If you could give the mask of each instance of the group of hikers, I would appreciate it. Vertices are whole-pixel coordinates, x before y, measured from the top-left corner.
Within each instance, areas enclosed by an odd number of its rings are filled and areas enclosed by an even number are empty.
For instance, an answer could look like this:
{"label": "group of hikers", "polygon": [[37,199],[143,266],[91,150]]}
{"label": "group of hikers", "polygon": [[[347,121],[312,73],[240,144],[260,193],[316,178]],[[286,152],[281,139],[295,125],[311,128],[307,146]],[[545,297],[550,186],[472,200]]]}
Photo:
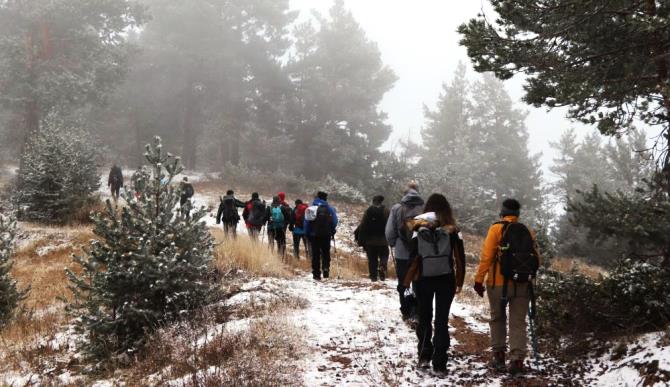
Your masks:
{"label": "group of hikers", "polygon": [[[393,255],[397,280],[397,290],[402,318],[416,330],[418,363],[419,368],[431,368],[438,373],[446,373],[450,343],[448,321],[452,301],[463,289],[466,269],[464,243],[450,204],[444,195],[435,192],[424,202],[416,183],[409,183],[400,202],[388,209],[384,204],[384,197],[380,195],[373,197],[371,206],[366,209],[354,234],[356,242],[365,249],[368,261],[369,277],[372,282],[387,279],[389,255]],[[474,277],[473,290],[482,298],[486,292],[490,308],[491,368],[517,375],[524,372],[524,362],[527,352],[526,316],[532,321],[535,313],[533,285],[540,263],[540,256],[533,232],[519,221],[521,205],[516,199],[506,199],[501,203],[500,218],[489,229],[481,250],[479,263]],[[255,191],[248,202],[239,201],[231,189],[221,199],[215,223],[222,224],[226,237],[236,238],[239,221],[243,220],[251,240],[258,240],[266,227],[268,240],[281,256],[286,257],[287,230],[293,234],[293,256],[300,258],[300,245],[304,245],[307,256],[311,257],[313,279],[317,281],[330,276],[331,244],[337,231],[338,219],[336,209],[329,204],[327,192],[318,192],[310,205],[297,198],[292,208],[286,201],[285,193],[279,192],[268,206]],[[180,204],[187,217],[194,189],[185,177],[180,186]],[[124,178],[115,165],[110,172],[109,185],[116,199]],[[506,364],[507,336],[509,336],[509,365]],[[243,209],[241,218],[237,209]]]}
{"label": "group of hikers", "polygon": [[[300,259],[300,245],[304,245],[306,254],[312,258],[312,273],[315,280],[330,277],[331,243],[337,230],[338,220],[336,209],[328,204],[328,194],[324,192],[318,192],[311,205],[307,205],[300,199],[295,200],[293,208],[286,201],[286,194],[280,191],[273,199],[269,206],[262,200],[257,192],[252,193],[250,200],[245,203],[237,199],[232,190],[228,190],[225,196],[221,197],[216,219],[216,224],[223,224],[224,232],[227,237],[235,238],[239,222],[243,219],[249,235],[252,240],[258,240],[262,233],[263,228],[267,229],[268,242],[282,257],[286,257],[287,231],[292,233],[293,239],[293,256]],[[242,216],[239,215],[238,208],[243,208]]]}
{"label": "group of hikers", "polygon": [[[464,245],[461,232],[455,221],[450,203],[444,195],[434,193],[424,202],[415,183],[410,183],[400,201],[389,210],[383,205],[383,196],[375,196],[370,207],[366,210],[355,233],[356,242],[364,248],[367,255],[370,280],[386,279],[389,247],[393,253],[398,283],[397,287],[402,318],[415,328],[418,341],[418,364],[420,368],[431,368],[438,373],[447,373],[448,351],[450,344],[448,322],[451,305],[455,295],[461,293],[464,283],[466,267]],[[489,229],[480,254],[480,260],[474,278],[473,289],[482,298],[486,292],[490,308],[491,368],[499,372],[507,371],[514,376],[524,373],[524,362],[527,352],[526,316],[534,320],[534,305],[533,282],[540,264],[540,256],[533,232],[519,221],[521,205],[516,199],[506,199],[501,203],[500,218]],[[509,325],[509,365],[506,364],[508,321]]]}

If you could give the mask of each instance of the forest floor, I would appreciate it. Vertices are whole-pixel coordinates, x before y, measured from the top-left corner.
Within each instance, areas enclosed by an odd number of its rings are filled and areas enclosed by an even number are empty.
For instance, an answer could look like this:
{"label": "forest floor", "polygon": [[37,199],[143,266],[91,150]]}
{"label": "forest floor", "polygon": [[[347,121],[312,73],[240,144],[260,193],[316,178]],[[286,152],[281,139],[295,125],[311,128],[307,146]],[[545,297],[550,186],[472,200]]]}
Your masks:
{"label": "forest floor", "polygon": [[[352,233],[363,206],[336,203],[343,220],[331,269],[333,278],[319,282],[312,281],[307,259],[282,259],[262,245],[252,243],[243,235],[236,242],[224,240],[213,218],[223,184],[197,181],[195,203],[214,208],[206,220],[220,244],[215,250],[215,264],[223,274],[221,286],[224,297],[191,319],[166,326],[150,338],[146,351],[113,368],[97,368],[83,359],[77,348],[78,339],[60,297],[69,295],[63,267],[72,267],[71,253],[80,254],[93,235],[87,225],[57,228],[21,223],[19,244],[13,272],[22,286],[33,285],[26,307],[30,310],[0,334],[0,386],[65,385],[121,386],[148,385],[190,386],[242,385],[369,386],[443,385],[502,386],[589,385],[607,386],[666,385],[670,379],[670,333],[660,332],[623,338],[614,343],[601,343],[600,349],[565,362],[543,352],[537,361],[528,359],[529,372],[519,379],[492,372],[486,366],[489,356],[488,341],[487,304],[468,287],[455,299],[450,316],[451,349],[447,376],[416,368],[416,336],[400,317],[394,279],[373,283],[366,279],[366,263],[353,242]],[[465,248],[472,253],[479,248],[480,238],[468,235]],[[249,195],[245,191],[238,196],[244,199]],[[472,263],[468,266],[469,276],[474,269]]]}

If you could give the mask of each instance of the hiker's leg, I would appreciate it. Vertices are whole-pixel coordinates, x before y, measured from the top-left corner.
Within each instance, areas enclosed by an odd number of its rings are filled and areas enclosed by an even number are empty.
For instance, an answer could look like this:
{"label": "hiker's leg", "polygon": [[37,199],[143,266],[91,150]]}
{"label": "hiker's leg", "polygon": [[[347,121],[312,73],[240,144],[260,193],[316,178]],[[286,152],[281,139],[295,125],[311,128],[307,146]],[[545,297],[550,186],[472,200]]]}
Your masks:
{"label": "hiker's leg", "polygon": [[399,294],[400,308],[402,315],[406,318],[411,317],[411,307],[405,296],[404,297],[405,288],[403,285],[403,280],[406,273],[408,269],[409,264],[409,260],[400,260],[396,259],[396,268],[398,284],[397,286],[397,290]]}
{"label": "hiker's leg", "polygon": [[527,352],[527,342],[526,317],[528,312],[529,302],[527,284],[516,284],[516,296],[512,285],[508,291],[510,293],[509,310],[509,328],[510,360],[524,360]]}
{"label": "hiker's leg", "polygon": [[321,251],[319,247],[317,238],[313,237],[311,240],[311,245],[312,267],[312,273],[315,278],[320,278],[321,274],[321,259],[320,255]]}
{"label": "hiker's leg", "polygon": [[379,276],[381,280],[385,280],[386,276],[387,276],[388,268],[389,250],[387,246],[381,246],[383,247],[379,247],[379,257],[380,261],[379,270]]}
{"label": "hiker's leg", "polygon": [[448,322],[450,309],[455,293],[455,277],[453,273],[445,277],[440,277],[432,279],[435,290],[435,327],[434,342],[433,365],[437,367],[441,367],[445,365],[448,359],[447,353],[450,346],[450,340],[448,328]]}
{"label": "hiker's leg", "polygon": [[276,230],[277,236],[277,242],[279,250],[279,254],[283,257],[285,255],[286,247],[286,235],[284,230],[282,229],[278,229],[280,230]]}
{"label": "hiker's leg", "polygon": [[417,280],[415,288],[418,304],[418,323],[416,328],[416,332],[418,341],[418,355],[420,360],[430,360],[433,352],[432,333],[433,303],[433,297],[434,293],[429,283],[424,279],[422,279],[418,281]]}
{"label": "hiker's leg", "polygon": [[506,352],[506,317],[501,305],[502,289],[502,284],[494,287],[487,286],[486,294],[487,292],[490,308],[490,323],[491,347],[493,352]]}
{"label": "hiker's leg", "polygon": [[293,233],[293,252],[294,256],[296,259],[300,259],[300,249],[301,237],[299,234]]}
{"label": "hiker's leg", "polygon": [[368,261],[369,277],[371,280],[376,281],[377,279],[377,273],[378,269],[377,260],[377,252],[375,246],[366,246],[365,249]]}
{"label": "hiker's leg", "polygon": [[330,273],[331,252],[330,249],[331,247],[330,242],[330,238],[325,237],[327,238],[322,238],[321,245],[322,253],[321,251],[322,257],[322,262],[323,272],[326,273]]}
{"label": "hiker's leg", "polygon": [[311,254],[312,249],[312,246],[308,239],[306,235],[303,235],[302,237],[305,247],[306,255],[307,257],[311,257],[312,253]]}

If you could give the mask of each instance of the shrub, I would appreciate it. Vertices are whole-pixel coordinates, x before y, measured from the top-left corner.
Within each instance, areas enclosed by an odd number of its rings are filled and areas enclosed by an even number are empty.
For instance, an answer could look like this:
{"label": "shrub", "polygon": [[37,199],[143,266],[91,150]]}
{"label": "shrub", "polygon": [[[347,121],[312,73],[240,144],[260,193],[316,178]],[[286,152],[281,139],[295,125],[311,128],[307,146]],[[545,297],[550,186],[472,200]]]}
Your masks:
{"label": "shrub", "polygon": [[203,218],[207,212],[203,207],[189,217],[183,215],[177,210],[179,190],[171,185],[172,179],[183,170],[178,159],[163,152],[160,139],[156,138],[153,146],[147,145],[146,157],[149,163],[133,175],[132,189],[125,191],[122,198],[127,202],[121,213],[117,213],[111,202],[107,199],[105,212],[94,215],[95,233],[100,239],[92,241],[85,257],[75,257],[75,261],[82,267],[82,275],[67,270],[74,298],[68,309],[75,316],[77,330],[85,339],[81,344],[82,350],[96,358],[132,353],[144,345],[147,334],[158,327],[206,304],[214,293],[214,277],[211,265],[213,242]]}
{"label": "shrub", "polygon": [[15,219],[0,214],[0,329],[13,317],[18,304],[27,296],[28,290],[18,290],[16,281],[9,275],[12,267],[12,262],[10,259],[14,250],[14,244],[16,224]]}
{"label": "shrub", "polygon": [[87,203],[91,194],[97,191],[100,181],[96,165],[98,156],[91,136],[81,128],[49,116],[44,122],[40,132],[31,138],[22,156],[18,177],[17,198],[21,219],[51,223],[65,223],[76,211]]}
{"label": "shrub", "polygon": [[648,263],[631,260],[626,260],[619,263],[611,273],[596,280],[580,274],[575,270],[565,274],[554,272],[548,272],[541,277],[541,283],[538,289],[539,327],[546,333],[558,336],[563,334],[576,335],[591,333],[603,334],[614,333],[629,333],[661,328],[670,322],[670,274],[658,266]]}

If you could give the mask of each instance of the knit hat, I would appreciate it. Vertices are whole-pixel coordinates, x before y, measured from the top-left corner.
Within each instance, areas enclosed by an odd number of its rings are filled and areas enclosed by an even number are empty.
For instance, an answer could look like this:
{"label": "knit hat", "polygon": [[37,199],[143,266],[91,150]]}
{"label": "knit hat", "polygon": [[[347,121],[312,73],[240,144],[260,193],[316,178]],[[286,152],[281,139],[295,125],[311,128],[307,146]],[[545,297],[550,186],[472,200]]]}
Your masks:
{"label": "knit hat", "polygon": [[521,204],[515,199],[507,199],[503,201],[502,206],[500,213],[500,217],[511,216],[519,216],[520,214]]}
{"label": "knit hat", "polygon": [[320,191],[317,194],[317,198],[323,200],[323,201],[327,201],[328,195],[327,193]]}

